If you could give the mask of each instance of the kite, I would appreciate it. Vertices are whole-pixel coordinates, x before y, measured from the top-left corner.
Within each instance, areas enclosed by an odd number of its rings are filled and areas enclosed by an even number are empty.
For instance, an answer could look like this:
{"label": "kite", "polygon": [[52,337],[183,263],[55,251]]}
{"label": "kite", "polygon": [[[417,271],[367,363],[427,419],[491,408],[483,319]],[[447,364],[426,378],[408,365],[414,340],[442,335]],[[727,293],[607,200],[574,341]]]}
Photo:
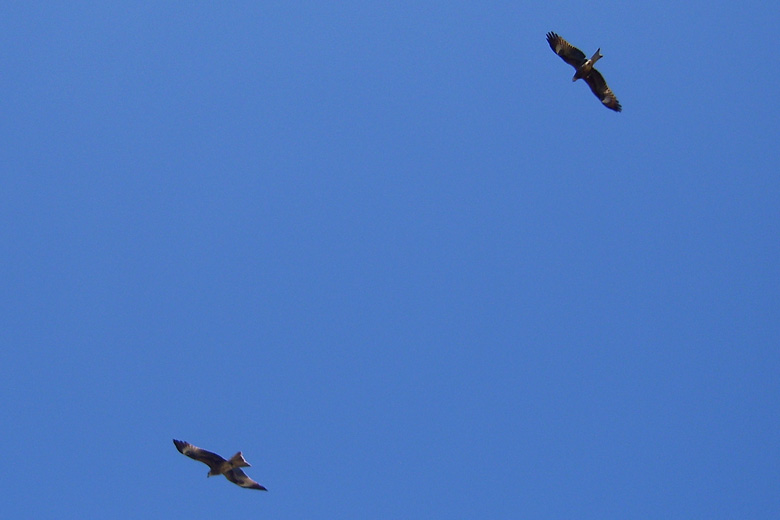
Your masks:
{"label": "kite", "polygon": [[243,457],[241,452],[236,453],[234,456],[227,460],[216,454],[199,448],[186,442],[174,439],[173,442],[180,453],[209,466],[210,470],[206,476],[224,475],[231,482],[241,487],[266,491],[268,490],[246,475],[239,467],[249,467],[250,465]]}
{"label": "kite", "polygon": [[609,87],[601,74],[593,66],[602,56],[599,48],[590,59],[586,59],[586,55],[579,49],[573,46],[554,32],[548,32],[546,36],[549,44],[553,51],[567,63],[573,66],[576,70],[575,74],[572,80],[584,79],[589,86],[592,92],[597,96],[606,107],[620,113],[622,108],[616,97]]}

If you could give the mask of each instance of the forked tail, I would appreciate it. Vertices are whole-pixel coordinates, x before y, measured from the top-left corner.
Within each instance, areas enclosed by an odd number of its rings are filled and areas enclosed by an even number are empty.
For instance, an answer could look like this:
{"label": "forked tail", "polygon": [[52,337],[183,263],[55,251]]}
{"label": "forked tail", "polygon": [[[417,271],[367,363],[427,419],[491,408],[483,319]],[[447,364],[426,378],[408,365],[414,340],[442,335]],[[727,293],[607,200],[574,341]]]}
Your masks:
{"label": "forked tail", "polygon": [[236,468],[241,467],[248,467],[251,465],[243,458],[242,452],[238,452],[228,461],[232,467]]}

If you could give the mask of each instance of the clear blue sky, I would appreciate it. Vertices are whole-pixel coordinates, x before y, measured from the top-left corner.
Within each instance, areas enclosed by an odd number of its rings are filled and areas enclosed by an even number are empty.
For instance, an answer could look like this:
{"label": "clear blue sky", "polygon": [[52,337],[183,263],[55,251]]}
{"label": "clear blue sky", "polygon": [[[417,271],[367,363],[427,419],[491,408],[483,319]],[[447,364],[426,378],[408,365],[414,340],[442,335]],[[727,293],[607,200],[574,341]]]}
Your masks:
{"label": "clear blue sky", "polygon": [[[1,232],[0,433],[6,466],[0,474],[3,516],[10,518],[176,518],[355,519],[775,519],[780,517],[780,150],[780,68],[774,56],[780,16],[772,2],[529,2],[448,2],[6,2],[0,10],[0,198]],[[547,30],[557,32],[589,54],[601,47],[600,69],[624,107],[621,115],[605,109],[544,41]],[[227,455],[243,449],[252,475],[269,493],[239,489],[174,450],[172,437]]]}

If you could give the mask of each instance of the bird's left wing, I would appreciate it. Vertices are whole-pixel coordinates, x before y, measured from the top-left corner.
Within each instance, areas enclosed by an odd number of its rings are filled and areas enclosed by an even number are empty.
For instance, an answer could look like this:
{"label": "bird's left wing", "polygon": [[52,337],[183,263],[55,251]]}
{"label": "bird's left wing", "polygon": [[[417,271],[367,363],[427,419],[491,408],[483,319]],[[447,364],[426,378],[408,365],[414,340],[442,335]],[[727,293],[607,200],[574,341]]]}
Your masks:
{"label": "bird's left wing", "polygon": [[267,489],[249,477],[239,468],[235,468],[224,473],[224,476],[230,481],[242,487],[247,488],[267,491]]}
{"label": "bird's left wing", "polygon": [[585,79],[585,80],[594,94],[598,97],[605,106],[617,112],[621,112],[622,108],[615,95],[608,86],[604,78],[596,69],[592,69],[589,75]]}

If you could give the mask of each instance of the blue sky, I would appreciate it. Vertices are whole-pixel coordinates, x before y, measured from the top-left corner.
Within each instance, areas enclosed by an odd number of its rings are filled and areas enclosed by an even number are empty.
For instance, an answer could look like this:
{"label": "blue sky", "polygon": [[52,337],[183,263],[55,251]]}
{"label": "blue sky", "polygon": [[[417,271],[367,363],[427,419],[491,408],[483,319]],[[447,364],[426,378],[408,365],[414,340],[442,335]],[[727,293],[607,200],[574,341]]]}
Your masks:
{"label": "blue sky", "polygon": [[[8,465],[0,478],[8,518],[188,518],[351,519],[777,518],[780,514],[779,219],[780,70],[770,48],[780,28],[778,10],[765,2],[654,2],[642,8],[627,2],[448,2],[7,2],[0,10],[2,289],[0,436]],[[589,54],[601,47],[599,67],[625,109],[620,115],[605,109],[544,42],[553,30]],[[269,488],[268,494],[238,488],[177,453],[170,439],[178,437],[226,456],[243,449],[251,476]]]}

